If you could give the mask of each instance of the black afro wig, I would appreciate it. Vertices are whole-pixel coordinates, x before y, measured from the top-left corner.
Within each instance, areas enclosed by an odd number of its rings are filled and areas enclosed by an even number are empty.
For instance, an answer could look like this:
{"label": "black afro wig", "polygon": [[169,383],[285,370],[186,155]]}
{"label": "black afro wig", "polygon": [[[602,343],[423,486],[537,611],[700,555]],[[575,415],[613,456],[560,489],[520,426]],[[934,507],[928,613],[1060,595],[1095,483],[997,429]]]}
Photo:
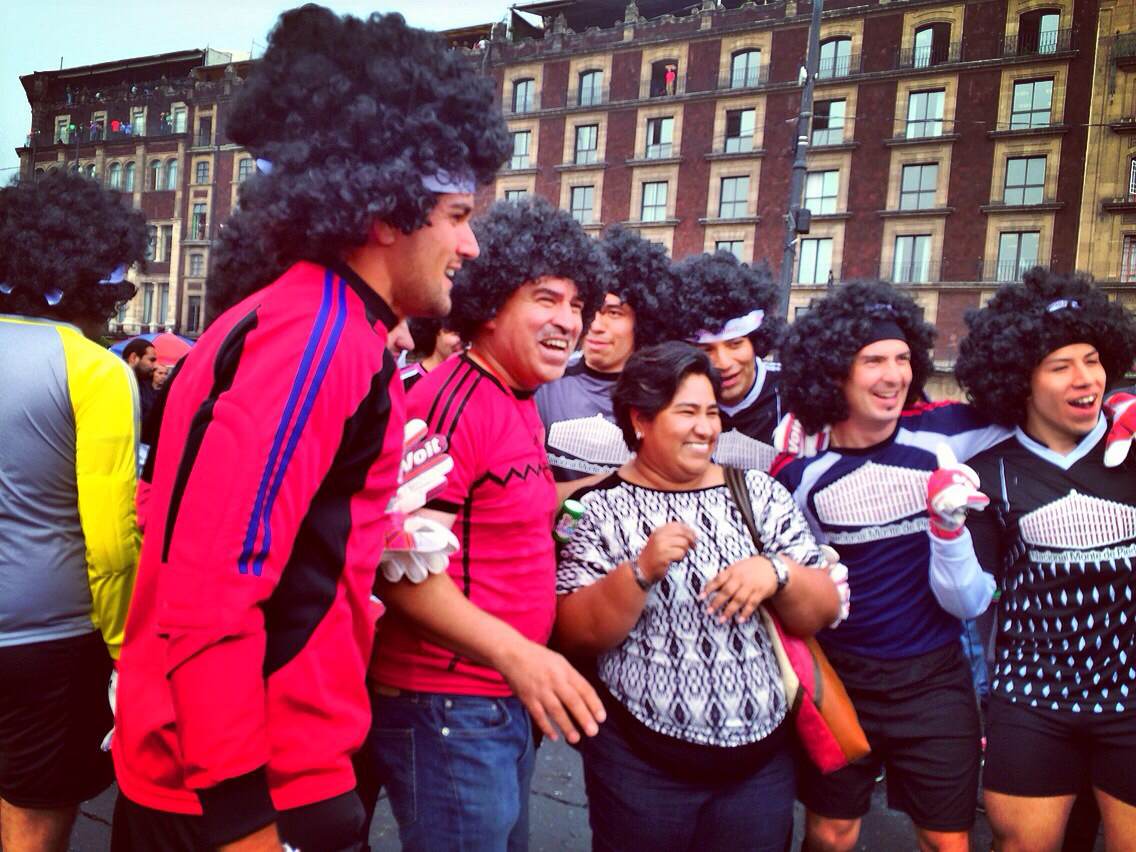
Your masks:
{"label": "black afro wig", "polygon": [[526,197],[519,201],[495,203],[485,215],[474,221],[473,228],[481,250],[478,258],[464,263],[456,276],[451,294],[452,310],[445,324],[469,343],[482,325],[493,318],[511,295],[524,284],[546,276],[572,279],[584,304],[583,327],[587,329],[610,284],[610,268],[598,241],[591,239],[568,212],[555,207],[541,197]]}
{"label": "black afro wig", "polygon": [[912,299],[880,281],[859,281],[842,285],[831,294],[812,302],[807,313],[792,324],[782,345],[782,368],[781,391],[787,408],[794,413],[809,432],[818,432],[822,427],[846,420],[850,413],[842,387],[849,374],[855,357],[878,321],[892,322],[902,330],[911,351],[912,380],[905,404],[910,405],[920,399],[924,385],[933,368],[931,350],[935,335],[935,328],[922,320],[920,309]]}
{"label": "black afro wig", "polygon": [[[119,305],[134,296],[135,286],[126,281],[116,284],[101,284],[117,267],[143,261],[146,248],[146,228],[144,214],[131,208],[128,195],[103,188],[96,180],[59,170],[33,179],[20,180],[0,190],[0,282],[9,293],[0,292],[0,312],[53,318],[82,325],[104,323]],[[46,296],[59,296],[58,304],[50,305]]]}
{"label": "black afro wig", "polygon": [[1036,268],[1025,273],[1023,282],[1003,285],[984,308],[967,312],[968,335],[961,341],[955,369],[956,377],[972,402],[993,421],[1010,428],[1024,424],[1033,371],[1050,352],[1073,343],[1090,343],[1097,349],[1110,386],[1120,382],[1136,356],[1136,325],[1131,314],[1119,303],[1113,302],[1084,275],[1064,276]]}
{"label": "black afro wig", "polygon": [[636,348],[666,341],[669,322],[667,317],[668,303],[676,288],[671,262],[663,247],[646,239],[634,232],[616,224],[607,229],[600,244],[611,266],[611,274],[607,292],[614,294],[634,311],[634,335]]}
{"label": "black afro wig", "polygon": [[409,233],[425,224],[437,196],[423,185],[423,177],[443,176],[482,183],[490,181],[510,150],[504,119],[494,103],[494,86],[465,55],[450,49],[439,35],[408,27],[399,14],[372,14],[367,20],[338,15],[320,6],[308,5],[283,13],[269,37],[269,46],[236,97],[227,126],[228,137],[271,165],[267,174],[259,174],[242,184],[239,209],[223,228],[210,287],[211,316],[271,281],[297,260],[330,261],[365,243],[370,226],[378,219]]}
{"label": "black afro wig", "polygon": [[778,311],[779,291],[765,262],[751,266],[741,263],[731,252],[719,251],[715,253],[690,256],[674,264],[673,270],[677,283],[675,303],[667,313],[670,324],[669,338],[691,340],[704,330],[716,333],[730,320],[757,310],[765,312],[761,325],[748,335],[758,358],[764,357],[777,348],[785,330],[785,323]]}

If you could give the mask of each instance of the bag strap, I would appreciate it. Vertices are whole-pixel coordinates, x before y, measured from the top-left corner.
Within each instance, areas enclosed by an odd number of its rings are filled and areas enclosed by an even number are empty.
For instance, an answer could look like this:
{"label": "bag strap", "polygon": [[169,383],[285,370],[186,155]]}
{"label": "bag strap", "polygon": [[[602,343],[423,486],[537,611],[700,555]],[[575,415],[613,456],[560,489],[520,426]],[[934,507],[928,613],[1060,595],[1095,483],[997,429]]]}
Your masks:
{"label": "bag strap", "polygon": [[734,466],[723,465],[723,471],[725,482],[756,548],[756,553],[761,554],[764,550],[762,540],[757,528],[752,506],[752,502],[745,476],[745,471]]}

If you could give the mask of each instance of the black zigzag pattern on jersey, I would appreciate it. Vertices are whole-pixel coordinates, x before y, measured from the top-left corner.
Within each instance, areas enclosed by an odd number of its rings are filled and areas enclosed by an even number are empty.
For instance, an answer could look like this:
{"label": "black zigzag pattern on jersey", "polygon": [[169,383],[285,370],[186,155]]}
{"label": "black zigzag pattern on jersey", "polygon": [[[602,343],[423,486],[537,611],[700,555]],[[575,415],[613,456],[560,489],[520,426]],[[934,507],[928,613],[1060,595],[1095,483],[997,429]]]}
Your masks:
{"label": "black zigzag pattern on jersey", "polygon": [[487,482],[492,481],[503,487],[512,479],[524,481],[531,475],[541,475],[550,469],[546,462],[539,465],[526,464],[522,470],[511,466],[503,476],[498,476],[492,472],[488,472],[476,480],[472,486],[473,490]]}

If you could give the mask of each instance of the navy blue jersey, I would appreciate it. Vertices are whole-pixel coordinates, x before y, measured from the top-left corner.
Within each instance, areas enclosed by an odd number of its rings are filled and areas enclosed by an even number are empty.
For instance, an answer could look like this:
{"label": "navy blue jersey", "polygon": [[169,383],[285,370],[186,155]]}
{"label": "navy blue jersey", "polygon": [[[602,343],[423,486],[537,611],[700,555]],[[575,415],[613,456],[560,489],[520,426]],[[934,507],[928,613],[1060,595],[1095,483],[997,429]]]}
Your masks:
{"label": "navy blue jersey", "polygon": [[991,425],[970,406],[947,402],[905,412],[891,437],[871,447],[855,449],[833,448],[811,458],[792,461],[776,477],[789,489],[811,523],[818,540],[836,548],[849,571],[851,610],[849,618],[836,628],[823,631],[819,637],[824,644],[864,656],[887,659],[905,658],[927,653],[960,638],[961,623],[938,605],[928,582],[929,552],[926,494],[928,477],[937,467],[935,448],[945,441],[961,462],[1007,437],[1009,430]]}
{"label": "navy blue jersey", "polygon": [[967,521],[980,565],[998,578],[1002,594],[998,604],[993,693],[1011,701],[1062,712],[1115,713],[1136,709],[1136,609],[1133,568],[1136,557],[1136,456],[1113,468],[1103,466],[1106,425],[1103,418],[1069,455],[1059,455],[1020,431],[971,460],[991,503],[987,511],[972,513]]}
{"label": "navy blue jersey", "polygon": [[769,470],[777,454],[773,446],[772,435],[782,415],[780,396],[780,365],[775,362],[765,362],[759,359],[756,363],[755,380],[747,395],[735,406],[720,406],[722,429],[714,455],[714,462],[744,469]]}

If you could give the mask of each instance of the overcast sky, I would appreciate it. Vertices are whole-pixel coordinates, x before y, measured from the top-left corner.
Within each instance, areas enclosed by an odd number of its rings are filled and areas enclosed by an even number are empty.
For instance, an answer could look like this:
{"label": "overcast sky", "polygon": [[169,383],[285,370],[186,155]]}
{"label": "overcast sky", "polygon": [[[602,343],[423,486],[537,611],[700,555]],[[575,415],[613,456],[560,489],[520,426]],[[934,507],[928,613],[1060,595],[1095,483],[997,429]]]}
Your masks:
{"label": "overcast sky", "polygon": [[[17,172],[19,161],[14,149],[23,144],[30,127],[30,108],[18,77],[34,72],[65,68],[174,51],[208,47],[248,52],[255,42],[257,54],[263,50],[266,36],[281,11],[302,4],[302,0],[62,0],[3,0],[0,22],[0,181],[4,184]],[[431,29],[445,29],[501,20],[514,0],[325,0],[325,4],[338,12],[364,16],[374,11],[399,11],[413,25]]]}

